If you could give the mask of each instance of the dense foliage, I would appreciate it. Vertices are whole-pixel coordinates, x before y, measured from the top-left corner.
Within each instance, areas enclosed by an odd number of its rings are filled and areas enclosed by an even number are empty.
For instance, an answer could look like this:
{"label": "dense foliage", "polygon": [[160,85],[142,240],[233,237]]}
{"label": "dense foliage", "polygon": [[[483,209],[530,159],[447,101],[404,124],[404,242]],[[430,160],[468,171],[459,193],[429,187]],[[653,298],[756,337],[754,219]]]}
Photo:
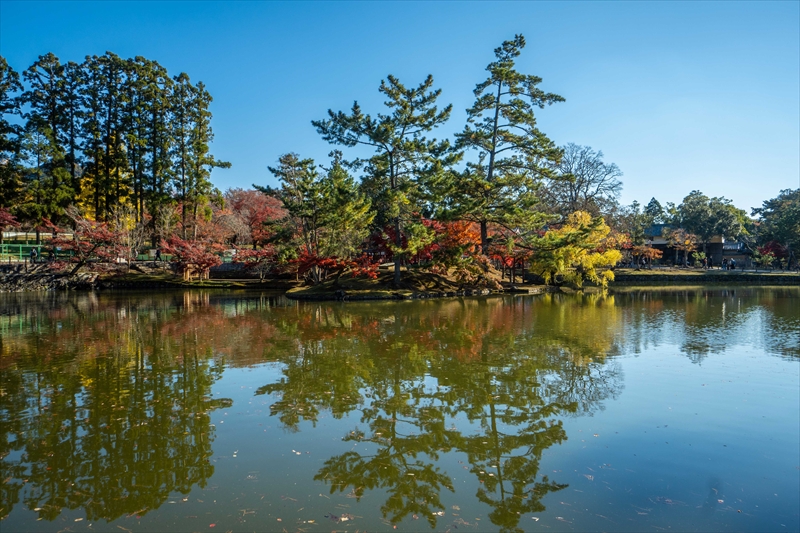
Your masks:
{"label": "dense foliage", "polygon": [[453,140],[431,138],[433,130],[451,119],[452,105],[440,105],[441,92],[430,75],[417,85],[406,85],[390,74],[379,86],[386,108],[367,115],[356,101],[349,112],[329,110],[327,118],[311,122],[323,139],[344,150],[365,146],[374,153],[366,158],[334,150],[326,167],[295,153],[281,154],[271,171],[280,185],[218,191],[211,182],[212,169],[231,166],[211,155],[211,94],[202,82],[193,83],[185,72],[173,77],[158,63],[142,57],[123,59],[110,52],[63,64],[54,54],[43,55],[20,75],[0,56],[0,227],[37,232],[52,233],[51,248],[70,253],[73,273],[92,258],[129,264],[149,247],[159,247],[185,276],[206,276],[224,252],[263,277],[271,272],[289,272],[315,283],[345,274],[374,276],[380,263],[393,263],[395,285],[402,283],[402,268],[421,268],[480,284],[493,264],[514,283],[517,273],[531,272],[547,281],[568,281],[579,287],[587,280],[604,286],[614,275],[609,269],[622,260],[651,265],[663,252],[652,247],[653,238],[664,238],[673,250],[663,259],[683,264],[706,257],[709,243],[734,240],[745,244],[757,265],[792,265],[800,242],[800,190],[786,190],[754,211],[755,221],[725,198],[691,191],[678,206],[652,199],[646,204],[619,205],[622,171],[598,150],[570,143],[559,148],[538,127],[535,111],[565,100],[539,88],[542,78],[515,70],[515,63],[526,44],[521,34],[497,48],[486,79],[476,85],[464,127]]}

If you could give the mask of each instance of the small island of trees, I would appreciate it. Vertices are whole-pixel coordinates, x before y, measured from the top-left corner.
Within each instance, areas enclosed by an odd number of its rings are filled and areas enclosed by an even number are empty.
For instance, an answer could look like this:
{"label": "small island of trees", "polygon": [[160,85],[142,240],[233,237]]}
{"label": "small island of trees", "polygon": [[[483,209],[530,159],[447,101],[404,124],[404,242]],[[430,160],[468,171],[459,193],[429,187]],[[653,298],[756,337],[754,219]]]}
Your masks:
{"label": "small island of trees", "polygon": [[[231,166],[211,155],[211,94],[202,82],[194,83],[185,72],[173,77],[159,63],[139,56],[126,60],[112,53],[63,64],[54,54],[43,55],[20,75],[0,56],[0,230],[33,234],[42,267],[53,273],[76,274],[81,268],[110,269],[129,266],[150,249],[169,261],[183,277],[204,276],[227,255],[262,277],[273,275],[293,276],[314,285],[348,276],[378,278],[380,264],[388,267],[387,285],[401,287],[407,272],[422,271],[473,286],[497,286],[496,272],[511,283],[531,276],[545,283],[595,284],[605,288],[618,264],[707,264],[711,242],[733,241],[744,246],[757,266],[795,267],[800,239],[800,189],[783,191],[749,215],[726,199],[692,191],[679,203],[619,204],[622,171],[598,150],[570,143],[559,147],[537,126],[536,111],[566,100],[541,88],[542,78],[516,71],[515,61],[526,45],[521,34],[497,48],[486,79],[477,83],[464,128],[451,139],[435,139],[435,129],[451,120],[452,106],[443,103],[432,76],[409,86],[390,74],[378,87],[386,107],[364,111],[356,101],[348,111],[332,110],[311,124],[332,149],[327,162],[318,162],[295,153],[281,154],[269,169],[281,185],[219,191],[211,181],[212,170]],[[661,237],[669,244],[669,255],[652,243]]]}

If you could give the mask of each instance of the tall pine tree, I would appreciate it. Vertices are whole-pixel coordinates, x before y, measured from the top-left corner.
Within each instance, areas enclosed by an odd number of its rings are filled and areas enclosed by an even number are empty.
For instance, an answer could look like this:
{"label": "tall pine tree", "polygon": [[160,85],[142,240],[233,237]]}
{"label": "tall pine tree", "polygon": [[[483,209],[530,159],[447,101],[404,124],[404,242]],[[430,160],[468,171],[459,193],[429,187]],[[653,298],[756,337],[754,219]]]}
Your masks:
{"label": "tall pine tree", "polygon": [[465,172],[456,175],[451,188],[453,216],[480,223],[482,251],[487,254],[489,245],[488,224],[493,223],[512,228],[532,225],[542,219],[534,210],[537,201],[536,191],[542,179],[553,175],[552,166],[560,158],[560,151],[550,139],[537,127],[534,109],[565,100],[559,95],[544,92],[537,87],[542,80],[537,76],[521,74],[514,69],[516,59],[526,44],[523,35],[516,35],[513,40],[505,42],[494,51],[497,60],[486,66],[490,76],[475,87],[476,101],[469,110],[466,128],[457,136],[457,148],[478,151],[478,161],[469,164]]}
{"label": "tall pine tree", "polygon": [[452,163],[458,157],[452,152],[449,142],[425,138],[426,134],[448,120],[453,107],[449,105],[440,111],[435,104],[442,90],[433,90],[433,77],[429,75],[418,87],[407,88],[395,77],[390,75],[381,84],[379,89],[388,99],[385,103],[390,112],[373,116],[363,114],[359,105],[355,101],[350,114],[328,110],[328,119],[311,122],[324,139],[334,144],[349,146],[365,145],[372,148],[377,154],[368,160],[375,190],[382,193],[384,216],[392,221],[394,236],[393,250],[394,260],[394,284],[401,282],[401,265],[405,256],[412,255],[419,244],[416,237],[424,233],[422,225],[413,220],[420,210],[421,186],[424,179]]}

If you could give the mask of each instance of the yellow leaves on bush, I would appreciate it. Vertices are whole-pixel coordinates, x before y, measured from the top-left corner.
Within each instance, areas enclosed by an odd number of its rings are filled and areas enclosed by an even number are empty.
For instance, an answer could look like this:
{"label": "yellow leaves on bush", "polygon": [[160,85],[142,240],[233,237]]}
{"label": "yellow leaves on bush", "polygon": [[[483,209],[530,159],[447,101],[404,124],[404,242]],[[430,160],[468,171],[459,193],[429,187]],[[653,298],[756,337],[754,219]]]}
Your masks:
{"label": "yellow leaves on bush", "polygon": [[622,260],[622,253],[616,248],[623,242],[615,236],[610,234],[610,229],[601,217],[593,218],[586,212],[579,211],[571,214],[561,227],[548,230],[536,244],[532,262],[531,270],[540,274],[548,284],[553,281],[564,281],[582,287],[584,282],[588,280],[604,288],[614,279],[614,272],[607,269]]}

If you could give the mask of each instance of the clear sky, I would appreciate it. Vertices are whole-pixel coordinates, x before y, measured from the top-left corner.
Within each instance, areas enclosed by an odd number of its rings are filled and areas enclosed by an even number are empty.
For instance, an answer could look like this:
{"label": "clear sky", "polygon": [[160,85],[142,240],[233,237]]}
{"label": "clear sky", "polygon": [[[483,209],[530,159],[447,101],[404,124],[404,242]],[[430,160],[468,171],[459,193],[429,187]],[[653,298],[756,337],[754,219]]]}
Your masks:
{"label": "clear sky", "polygon": [[266,169],[289,150],[325,163],[331,147],[320,139],[309,121],[326,117],[327,108],[347,110],[357,99],[366,113],[376,113],[383,107],[377,88],[388,73],[410,86],[431,73],[442,92],[441,102],[454,104],[452,119],[435,134],[442,138],[462,129],[475,84],[483,80],[495,46],[521,32],[529,43],[517,63],[519,71],[543,77],[542,89],[562,95],[567,101],[538,112],[539,125],[559,146],[571,142],[599,149],[624,172],[622,202],[646,202],[652,197],[677,203],[693,189],[732,199],[737,206],[749,210],[784,189],[800,187],[800,2],[509,2],[41,2],[0,0],[0,52],[15,70],[24,70],[40,55],[53,51],[63,62],[110,51],[124,57],[141,55],[162,63],[173,76],[186,71],[193,81],[204,81],[213,97],[214,155],[233,164],[233,168],[215,170],[211,180],[221,189],[277,183]]}

